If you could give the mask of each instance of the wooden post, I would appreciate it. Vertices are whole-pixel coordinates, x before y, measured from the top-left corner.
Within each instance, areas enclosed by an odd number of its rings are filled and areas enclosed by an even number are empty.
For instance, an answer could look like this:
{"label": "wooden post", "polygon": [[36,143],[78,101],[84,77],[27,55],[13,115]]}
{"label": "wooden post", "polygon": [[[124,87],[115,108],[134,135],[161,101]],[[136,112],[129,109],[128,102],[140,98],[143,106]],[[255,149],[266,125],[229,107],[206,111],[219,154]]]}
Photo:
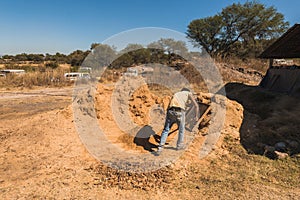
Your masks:
{"label": "wooden post", "polygon": [[273,68],[273,63],[274,59],[272,58],[270,58],[269,61],[269,68]]}

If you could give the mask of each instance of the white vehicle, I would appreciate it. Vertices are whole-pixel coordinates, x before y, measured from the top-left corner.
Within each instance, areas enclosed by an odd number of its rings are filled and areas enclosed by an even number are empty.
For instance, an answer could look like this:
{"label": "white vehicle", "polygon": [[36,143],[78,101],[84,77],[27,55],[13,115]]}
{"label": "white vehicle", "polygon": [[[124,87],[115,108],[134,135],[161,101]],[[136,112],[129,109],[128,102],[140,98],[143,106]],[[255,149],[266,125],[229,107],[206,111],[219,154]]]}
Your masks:
{"label": "white vehicle", "polygon": [[65,73],[64,76],[67,80],[74,81],[78,80],[79,79],[90,79],[90,74],[88,73],[72,72],[70,73]]}
{"label": "white vehicle", "polygon": [[79,70],[80,73],[91,73],[92,72],[92,68],[88,67],[80,67]]}
{"label": "white vehicle", "polygon": [[274,59],[274,65],[277,66],[289,66],[294,64],[293,60],[279,59]]}
{"label": "white vehicle", "polygon": [[138,69],[133,67],[129,67],[128,69],[127,67],[127,71],[123,74],[126,76],[138,76]]}
{"label": "white vehicle", "polygon": [[25,74],[25,70],[17,69],[3,69],[5,70],[1,70],[0,73],[3,74]]}

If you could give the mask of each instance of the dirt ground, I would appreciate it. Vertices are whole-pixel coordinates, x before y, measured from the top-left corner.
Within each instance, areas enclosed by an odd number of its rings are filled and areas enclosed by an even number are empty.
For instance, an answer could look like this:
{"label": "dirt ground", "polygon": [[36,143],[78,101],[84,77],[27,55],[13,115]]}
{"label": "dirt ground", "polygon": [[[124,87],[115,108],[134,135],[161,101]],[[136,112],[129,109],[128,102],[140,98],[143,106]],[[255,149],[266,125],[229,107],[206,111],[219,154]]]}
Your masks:
{"label": "dirt ground", "polygon": [[[226,120],[219,140],[209,155],[203,159],[199,159],[199,148],[203,143],[208,127],[204,126],[196,135],[191,145],[180,158],[173,164],[152,172],[132,173],[117,170],[106,166],[90,155],[78,136],[74,123],[72,107],[72,87],[56,89],[52,88],[43,88],[28,90],[1,90],[0,98],[0,199],[7,199],[299,199],[300,195],[299,183],[300,175],[300,160],[298,155],[281,160],[272,160],[253,152],[249,154],[249,137],[244,130],[253,130],[254,125],[256,133],[264,129],[272,129],[266,126],[271,122],[266,120],[268,116],[262,119],[259,118],[259,112],[251,112],[251,106],[238,96],[245,88],[240,88],[228,84],[226,89],[230,95],[226,102]],[[98,86],[98,103],[96,107],[99,120],[107,124],[108,129],[114,126],[109,111],[110,107],[102,102],[109,99],[112,89],[105,86]],[[147,107],[139,107],[144,101],[134,100],[130,106],[132,116],[137,123],[147,123]],[[135,143],[132,138],[125,140],[119,133],[108,137],[126,149],[134,149],[141,152],[148,151]],[[159,98],[149,94],[142,90],[146,95],[150,104],[157,103],[164,107],[168,98]],[[256,88],[248,88],[248,92],[256,93]],[[291,117],[299,116],[295,111]],[[296,111],[299,107],[299,103],[295,104]],[[259,142],[256,137],[253,142]],[[291,102],[298,101],[292,98]],[[298,136],[295,140],[300,141]]]}

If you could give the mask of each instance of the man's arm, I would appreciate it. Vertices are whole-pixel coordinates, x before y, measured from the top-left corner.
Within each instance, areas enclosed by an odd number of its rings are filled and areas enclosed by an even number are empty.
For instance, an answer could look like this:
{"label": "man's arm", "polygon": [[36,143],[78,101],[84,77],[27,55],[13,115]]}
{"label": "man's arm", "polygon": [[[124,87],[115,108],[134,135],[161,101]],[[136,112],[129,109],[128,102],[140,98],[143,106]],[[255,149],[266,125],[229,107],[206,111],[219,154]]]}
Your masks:
{"label": "man's arm", "polygon": [[194,105],[196,110],[195,113],[195,119],[198,120],[199,114],[199,106],[192,94],[190,92],[189,97]]}

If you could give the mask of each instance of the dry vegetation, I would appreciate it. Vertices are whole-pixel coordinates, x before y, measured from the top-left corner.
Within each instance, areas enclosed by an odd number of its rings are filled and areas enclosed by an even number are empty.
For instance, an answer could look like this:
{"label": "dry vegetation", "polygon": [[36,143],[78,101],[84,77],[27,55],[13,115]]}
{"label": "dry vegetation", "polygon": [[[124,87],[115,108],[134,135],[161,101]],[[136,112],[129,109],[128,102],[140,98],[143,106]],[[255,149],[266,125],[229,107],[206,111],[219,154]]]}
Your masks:
{"label": "dry vegetation", "polygon": [[66,80],[64,76],[65,70],[58,69],[56,70],[47,70],[44,72],[36,71],[38,72],[30,72],[23,74],[20,75],[16,74],[9,74],[5,77],[1,77],[0,80],[0,87],[7,88],[15,88],[20,87],[31,88],[35,86],[52,87],[59,87],[71,85],[71,83],[67,80]]}

